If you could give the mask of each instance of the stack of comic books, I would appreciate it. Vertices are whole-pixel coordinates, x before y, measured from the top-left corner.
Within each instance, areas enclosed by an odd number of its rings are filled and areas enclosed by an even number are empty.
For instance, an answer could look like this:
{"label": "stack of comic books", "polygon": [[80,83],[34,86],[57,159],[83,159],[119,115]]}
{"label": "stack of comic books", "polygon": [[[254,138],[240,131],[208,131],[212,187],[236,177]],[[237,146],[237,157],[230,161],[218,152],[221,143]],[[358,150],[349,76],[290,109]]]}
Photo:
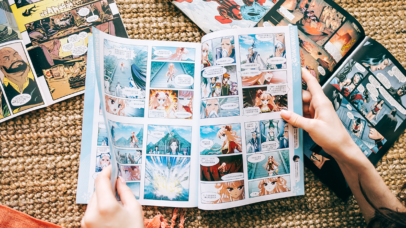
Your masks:
{"label": "stack of comic books", "polygon": [[142,205],[188,207],[196,207],[209,210],[225,209],[267,200],[304,195],[302,131],[289,125],[280,118],[280,112],[287,109],[302,115],[300,59],[297,26],[241,29],[214,32],[204,36],[199,44],[195,43],[131,40],[113,37],[95,30],[89,45],[93,42],[93,49],[89,50],[81,157],[76,203],[87,203],[94,190],[95,177],[108,165],[112,165],[112,180],[114,184],[118,176],[122,177]]}
{"label": "stack of comic books", "polygon": [[0,1],[0,96],[0,122],[6,121],[15,117],[36,109],[42,108],[77,95],[84,93],[85,86],[88,37],[92,34],[93,26],[109,34],[122,37],[127,37],[127,35],[114,0],[73,1],[69,0],[9,0],[9,4],[4,1]]}

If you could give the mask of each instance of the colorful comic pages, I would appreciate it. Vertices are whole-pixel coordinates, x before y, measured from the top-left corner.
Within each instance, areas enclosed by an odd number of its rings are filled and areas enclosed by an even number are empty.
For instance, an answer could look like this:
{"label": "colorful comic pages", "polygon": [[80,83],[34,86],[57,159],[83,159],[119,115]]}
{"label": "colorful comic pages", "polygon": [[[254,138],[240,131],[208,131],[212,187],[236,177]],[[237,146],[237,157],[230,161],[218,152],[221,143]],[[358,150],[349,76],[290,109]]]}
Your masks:
{"label": "colorful comic pages", "polygon": [[86,87],[86,93],[92,94],[85,98],[84,127],[81,160],[90,166],[81,165],[76,203],[87,203],[94,189],[94,179],[103,168],[111,164],[113,168],[112,180],[121,175],[142,205],[173,206],[176,200],[176,207],[197,207],[210,210],[229,208],[261,201],[304,194],[303,157],[301,142],[302,133],[282,120],[279,114],[281,110],[290,110],[301,113],[301,84],[299,54],[297,39],[297,27],[288,28],[232,30],[213,33],[204,37],[201,44],[118,39],[98,32],[94,34],[95,65],[96,72],[88,75],[88,81],[97,81],[97,87]]}

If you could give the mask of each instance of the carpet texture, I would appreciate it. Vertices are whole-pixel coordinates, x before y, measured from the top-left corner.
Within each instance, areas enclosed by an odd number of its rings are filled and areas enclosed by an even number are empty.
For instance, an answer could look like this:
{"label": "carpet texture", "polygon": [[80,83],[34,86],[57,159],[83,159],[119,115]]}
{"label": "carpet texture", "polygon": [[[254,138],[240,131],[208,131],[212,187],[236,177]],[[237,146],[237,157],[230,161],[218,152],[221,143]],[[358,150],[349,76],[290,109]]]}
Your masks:
{"label": "carpet texture", "polygon": [[[84,96],[79,96],[44,109],[14,119],[0,125],[0,203],[39,219],[67,227],[78,227],[86,207],[75,203],[80,150],[83,104]],[[309,170],[305,168],[305,196],[265,202],[233,209],[216,211],[204,211],[194,208],[185,210],[186,223],[185,227],[332,227],[365,227],[365,223],[356,201],[351,197],[346,203],[339,199]],[[189,20],[169,2],[161,0],[117,0],[118,7],[130,37],[136,39],[164,40],[198,42],[203,34],[200,29]],[[363,26],[367,34],[381,43],[406,67],[406,49],[406,1],[364,0],[337,0],[336,2],[358,19]],[[405,132],[378,165],[376,169],[394,194],[398,194],[399,189],[406,177],[406,161],[405,144],[406,134]],[[146,218],[152,218],[159,212],[170,221],[174,208],[144,207]],[[401,194],[404,199],[406,194]]]}

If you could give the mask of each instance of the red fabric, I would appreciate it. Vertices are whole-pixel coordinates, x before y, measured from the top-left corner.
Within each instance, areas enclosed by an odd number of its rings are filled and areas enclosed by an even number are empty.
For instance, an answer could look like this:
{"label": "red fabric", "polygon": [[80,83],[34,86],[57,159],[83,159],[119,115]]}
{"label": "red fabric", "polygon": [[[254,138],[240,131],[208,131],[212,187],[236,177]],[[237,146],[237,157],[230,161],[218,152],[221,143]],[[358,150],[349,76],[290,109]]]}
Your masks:
{"label": "red fabric", "polygon": [[232,20],[224,17],[222,16],[214,16],[216,17],[214,18],[222,24],[228,24],[232,22]]}
{"label": "red fabric", "polygon": [[330,84],[333,86],[338,90],[341,91],[341,89],[338,84]]}
{"label": "red fabric", "polygon": [[356,100],[363,100],[364,99],[362,95],[360,94],[355,94],[352,98],[352,102]]}
{"label": "red fabric", "polygon": [[[144,227],[147,228],[168,228],[168,221],[161,215],[163,214],[158,213],[154,218],[150,219],[145,219],[144,217]],[[174,228],[176,224],[176,220],[178,215],[178,208],[175,208],[173,212],[173,216],[171,220],[171,224],[170,228]],[[181,228],[185,227],[184,226],[185,219],[184,216],[184,212],[182,208],[181,210],[180,221],[178,225]]]}
{"label": "red fabric", "polygon": [[43,221],[39,220],[28,215],[10,208],[2,205],[0,205],[0,228],[28,228],[26,227],[33,228],[61,228],[61,226],[60,226]]}
{"label": "red fabric", "polygon": [[344,88],[342,91],[342,93],[343,93],[345,97],[347,97],[351,94],[350,93],[348,88]]}

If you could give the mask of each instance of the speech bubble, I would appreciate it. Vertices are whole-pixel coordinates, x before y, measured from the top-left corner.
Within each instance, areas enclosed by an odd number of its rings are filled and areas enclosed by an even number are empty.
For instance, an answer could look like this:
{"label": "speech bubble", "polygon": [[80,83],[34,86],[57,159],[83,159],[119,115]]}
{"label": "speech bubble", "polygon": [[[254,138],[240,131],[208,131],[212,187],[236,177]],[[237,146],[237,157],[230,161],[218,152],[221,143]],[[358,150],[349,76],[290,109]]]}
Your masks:
{"label": "speech bubble", "polygon": [[204,201],[208,202],[212,202],[216,201],[220,199],[220,195],[214,192],[206,192],[201,194],[201,199],[204,203]]}
{"label": "speech bubble", "polygon": [[361,93],[364,93],[365,89],[365,87],[361,84],[360,84],[357,89],[359,89],[357,90]]}
{"label": "speech bubble", "polygon": [[27,94],[20,94],[12,98],[11,103],[14,106],[20,106],[25,104],[30,101],[31,97],[31,95]]}
{"label": "speech bubble", "polygon": [[269,151],[277,149],[279,145],[278,144],[276,141],[268,141],[270,142],[265,142],[261,144],[262,150],[265,151]]}
{"label": "speech bubble", "polygon": [[406,110],[402,107],[402,105],[397,102],[382,86],[381,88],[380,86],[379,91],[381,94],[392,106],[397,107],[395,108],[403,114],[406,114]]}
{"label": "speech bubble", "polygon": [[164,118],[166,113],[164,110],[149,110],[149,117],[152,118]]}
{"label": "speech bubble", "polygon": [[325,70],[322,66],[318,66],[317,68],[320,74],[324,76],[326,75],[326,71]]}
{"label": "speech bubble", "polygon": [[259,192],[253,192],[249,195],[252,197],[256,197],[259,196]]}
{"label": "speech bubble", "polygon": [[233,63],[234,61],[234,59],[229,57],[223,57],[225,58],[221,58],[216,60],[216,64],[220,65]]}
{"label": "speech bubble", "polygon": [[78,36],[80,39],[84,39],[88,36],[87,32],[80,32]]}
{"label": "speech bubble", "polygon": [[129,49],[125,48],[118,48],[116,47],[112,49],[108,49],[106,54],[109,55],[115,56],[116,58],[121,59],[128,60],[132,60],[136,55],[134,51],[134,50]]}
{"label": "speech bubble", "polygon": [[350,112],[347,112],[347,114],[348,118],[353,119],[354,119],[354,115]]}
{"label": "speech bubble", "polygon": [[141,90],[137,88],[131,87],[133,88],[129,87],[124,87],[126,88],[122,88],[121,94],[127,97],[130,97],[137,96],[141,95]]}
{"label": "speech bubble", "polygon": [[272,34],[258,34],[255,36],[257,40],[264,41],[273,41],[274,35]]}
{"label": "speech bubble", "polygon": [[226,73],[227,72],[226,68],[222,67],[211,67],[209,68],[205,68],[203,73],[203,77],[209,78],[214,77],[219,77]]}
{"label": "speech bubble", "polygon": [[159,131],[152,131],[151,130],[150,135],[158,138],[161,138],[165,136],[165,132]]}
{"label": "speech bubble", "polygon": [[177,75],[175,78],[175,84],[179,85],[177,86],[182,86],[187,87],[193,85],[194,81],[194,78],[192,76],[184,74],[180,75]]}
{"label": "speech bubble", "polygon": [[371,98],[375,101],[377,101],[377,97],[379,96],[379,93],[375,86],[374,86],[370,83],[369,82],[366,86],[368,91],[370,92]]}
{"label": "speech bubble", "polygon": [[246,123],[245,126],[246,129],[249,130],[254,130],[256,127],[257,126],[255,122],[249,122],[251,123]]}
{"label": "speech bubble", "polygon": [[287,85],[285,84],[283,85],[268,85],[267,88],[267,92],[271,94],[273,96],[278,95],[282,95],[287,94],[288,90],[289,90]]}
{"label": "speech bubble", "polygon": [[267,63],[272,64],[282,64],[286,63],[287,59],[286,61],[286,58],[280,57],[273,57],[275,58],[271,58],[267,60]]}
{"label": "speech bubble", "polygon": [[75,43],[80,40],[80,39],[79,35],[75,34],[72,35],[68,37],[68,42],[71,43]]}
{"label": "speech bubble", "polygon": [[201,157],[200,160],[200,164],[203,166],[212,166],[218,164],[220,160],[219,159],[218,157],[212,156],[210,157]]}
{"label": "speech bubble", "polygon": [[368,78],[370,82],[375,88],[379,88],[380,86],[380,84],[371,74]]}
{"label": "speech bubble", "polygon": [[88,15],[90,11],[88,8],[83,8],[79,10],[78,13],[80,16],[84,17]]}
{"label": "speech bubble", "polygon": [[87,51],[87,47],[83,45],[81,45],[76,47],[71,51],[72,55],[77,56],[79,56],[85,54]]}
{"label": "speech bubble", "polygon": [[362,65],[357,62],[355,65],[356,68],[361,72],[365,72],[366,70]]}
{"label": "speech bubble", "polygon": [[169,50],[161,50],[163,49],[154,51],[154,55],[156,55],[162,57],[168,57],[172,55],[172,52]]}
{"label": "speech bubble", "polygon": [[182,118],[180,119],[187,118],[188,118],[192,116],[192,114],[188,112],[175,112],[174,115],[178,118]]}
{"label": "speech bubble", "polygon": [[376,75],[378,79],[385,87],[385,88],[389,89],[391,87],[391,83],[390,82],[382,73],[379,73]]}
{"label": "speech bubble", "polygon": [[246,64],[242,64],[241,67],[241,68],[245,69],[254,68],[258,68],[259,66],[259,64],[255,63],[244,63]]}
{"label": "speech bubble", "polygon": [[387,72],[391,76],[395,76],[399,81],[403,83],[406,82],[406,78],[404,74],[399,70],[397,66],[393,66],[393,68]]}
{"label": "speech bubble", "polygon": [[211,148],[214,144],[214,142],[212,140],[208,139],[202,139],[200,142],[200,146],[204,148]]}
{"label": "speech bubble", "polygon": [[273,25],[267,21],[263,22],[263,27],[273,27]]}
{"label": "speech bubble", "polygon": [[67,43],[63,45],[62,46],[62,50],[65,52],[73,50],[74,46],[75,46],[74,43]]}
{"label": "speech bubble", "polygon": [[135,108],[144,108],[145,106],[145,101],[141,100],[127,100],[126,102],[128,107]]}
{"label": "speech bubble", "polygon": [[108,147],[97,147],[98,154],[99,153],[105,153],[110,152],[110,148]]}
{"label": "speech bubble", "polygon": [[239,107],[239,104],[237,103],[226,103],[220,106],[222,108],[220,109],[226,110],[235,109]]}
{"label": "speech bubble", "polygon": [[247,158],[248,162],[253,163],[257,163],[265,159],[265,155],[263,154],[255,154],[253,155],[252,155]]}
{"label": "speech bubble", "polygon": [[346,105],[347,109],[351,111],[352,110],[352,106],[349,104]]}
{"label": "speech bubble", "polygon": [[244,115],[256,115],[261,113],[260,110],[260,108],[258,107],[250,107],[246,108],[242,111],[244,111]]}
{"label": "speech bubble", "polygon": [[85,20],[89,23],[93,22],[99,19],[99,16],[98,15],[94,15],[89,17]]}
{"label": "speech bubble", "polygon": [[262,71],[256,70],[244,70],[246,71],[241,71],[241,76],[244,77],[250,77],[259,75],[261,72]]}
{"label": "speech bubble", "polygon": [[243,173],[241,172],[237,172],[239,173],[233,173],[225,175],[222,177],[221,178],[222,180],[227,181],[235,179],[242,179],[243,177]]}

